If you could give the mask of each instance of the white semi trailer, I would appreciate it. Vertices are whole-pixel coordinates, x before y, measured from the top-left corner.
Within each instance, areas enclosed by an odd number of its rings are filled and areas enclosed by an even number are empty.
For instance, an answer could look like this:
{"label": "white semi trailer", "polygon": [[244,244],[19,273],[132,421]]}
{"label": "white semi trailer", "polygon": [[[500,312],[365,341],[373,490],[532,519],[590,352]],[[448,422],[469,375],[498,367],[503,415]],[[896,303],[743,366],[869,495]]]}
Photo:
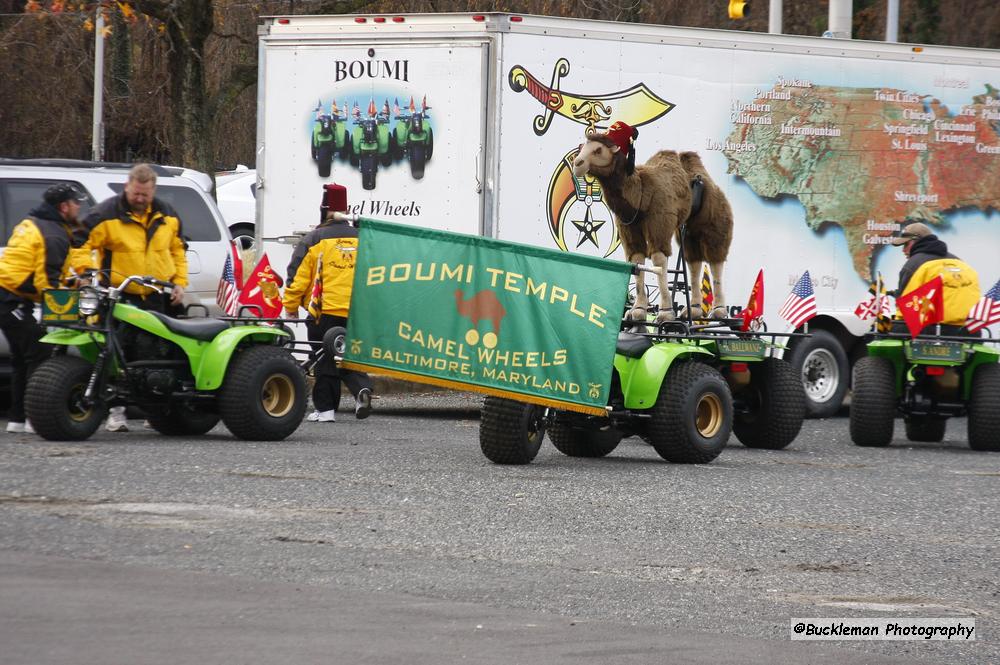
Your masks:
{"label": "white semi trailer", "polygon": [[622,120],[638,128],[638,163],[660,149],[697,150],[736,212],[734,239],[724,276],[729,305],[744,304],[759,269],[764,268],[766,321],[771,330],[785,329],[776,312],[801,273],[810,271],[820,312],[809,324],[811,336],[791,345],[786,357],[802,371],[812,416],[831,415],[841,406],[867,324],[853,314],[877,271],[893,289],[904,256],[887,241],[908,220],[931,223],[954,252],[977,268],[985,289],[1000,276],[1000,122],[1000,54],[996,51],[617,23],[521,15],[471,14],[292,16],[265,18],[259,32],[257,233],[275,266],[284,266],[291,248],[266,241],[314,226],[324,181],[346,184],[354,214],[622,259],[612,217],[596,182],[573,179],[569,163],[586,132]]}

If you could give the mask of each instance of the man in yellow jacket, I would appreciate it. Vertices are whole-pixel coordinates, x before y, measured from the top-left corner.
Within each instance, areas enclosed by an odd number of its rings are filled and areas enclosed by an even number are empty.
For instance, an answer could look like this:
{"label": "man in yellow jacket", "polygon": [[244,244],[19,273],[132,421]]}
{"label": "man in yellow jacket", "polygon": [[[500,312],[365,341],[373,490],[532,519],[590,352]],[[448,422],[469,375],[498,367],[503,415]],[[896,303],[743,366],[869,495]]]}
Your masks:
{"label": "man in yellow jacket", "polygon": [[[77,266],[78,272],[87,268],[108,270],[103,278],[115,287],[131,275],[147,275],[175,284],[170,294],[161,294],[147,287],[132,283],[127,286],[123,299],[142,308],[173,315],[181,312],[184,290],[188,283],[188,269],[181,220],[172,207],[156,197],[156,172],[149,164],[138,164],[130,170],[123,194],[102,201],[84,220],[89,235],[82,248],[82,265]],[[128,431],[124,406],[112,406],[106,427],[110,431]]]}
{"label": "man in yellow jacket", "polygon": [[[949,252],[947,244],[939,239],[927,225],[916,221],[905,226],[891,242],[895,246],[901,247],[907,259],[900,271],[896,296],[898,305],[902,296],[940,276],[943,288],[942,299],[944,309],[942,316],[943,332],[947,334],[965,334],[963,330],[968,313],[981,296],[977,273],[971,266]],[[897,306],[897,317],[901,316]]]}
{"label": "man in yellow jacket", "polygon": [[[321,342],[324,335],[331,327],[347,325],[358,244],[358,230],[346,222],[335,220],[333,212],[347,212],[346,187],[334,184],[324,185],[324,194],[321,206],[321,224],[302,238],[294,251],[288,269],[286,286],[283,297],[283,305],[289,318],[296,318],[300,308],[309,309],[314,292],[321,291],[318,320],[307,322],[308,340]],[[315,411],[306,419],[321,422],[334,422],[341,395],[341,379],[356,399],[355,415],[359,420],[369,416],[371,408],[372,382],[366,373],[338,368],[332,358],[325,357],[316,367],[316,378],[312,394]],[[316,288],[317,279],[321,287]]]}
{"label": "man in yellow jacket", "polygon": [[12,371],[11,386],[11,403],[7,432],[34,432],[25,418],[24,401],[27,381],[33,371],[48,355],[47,345],[38,342],[45,332],[33,316],[34,304],[40,301],[44,290],[59,286],[69,271],[69,257],[74,238],[74,232],[80,229],[77,219],[81,202],[87,197],[71,183],[57,183],[43,193],[43,203],[31,211],[28,216],[15,227],[0,260],[0,327],[10,346]]}

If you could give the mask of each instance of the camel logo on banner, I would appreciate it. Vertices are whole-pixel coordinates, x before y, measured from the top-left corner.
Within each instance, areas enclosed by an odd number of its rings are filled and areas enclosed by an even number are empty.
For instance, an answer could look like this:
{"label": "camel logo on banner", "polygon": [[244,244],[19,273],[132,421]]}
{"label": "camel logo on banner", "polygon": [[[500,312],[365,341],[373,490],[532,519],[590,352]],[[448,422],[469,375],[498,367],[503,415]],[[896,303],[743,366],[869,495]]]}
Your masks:
{"label": "camel logo on banner", "polygon": [[[526,91],[544,106],[544,111],[533,119],[533,130],[538,137],[545,134],[556,114],[585,127],[587,132],[606,128],[611,117],[636,127],[651,123],[672,110],[676,106],[653,93],[643,82],[624,90],[601,94],[571,93],[560,89],[561,81],[570,71],[570,62],[562,57],[555,64],[549,86],[545,85],[519,64],[511,68],[508,78],[509,86],[516,92]],[[591,246],[595,252],[604,257],[610,256],[621,244],[610,211],[604,199],[599,183],[591,175],[575,178],[572,173],[572,163],[577,151],[577,146],[567,151],[553,170],[547,193],[546,210],[548,226],[556,245],[563,251],[574,251]]]}

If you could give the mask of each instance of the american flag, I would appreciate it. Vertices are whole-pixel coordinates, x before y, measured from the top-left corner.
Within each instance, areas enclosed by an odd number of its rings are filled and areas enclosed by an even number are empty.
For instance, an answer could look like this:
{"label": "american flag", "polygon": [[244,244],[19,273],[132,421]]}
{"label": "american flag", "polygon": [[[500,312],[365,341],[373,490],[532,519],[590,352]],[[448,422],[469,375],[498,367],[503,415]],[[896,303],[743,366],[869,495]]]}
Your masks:
{"label": "american flag", "polygon": [[795,285],[778,313],[780,317],[788,321],[793,327],[797,328],[817,314],[817,309],[809,272],[806,270]]}
{"label": "american flag", "polygon": [[217,304],[223,309],[224,313],[231,316],[235,316],[239,309],[238,297],[239,293],[237,288],[231,255],[227,255],[222,274],[220,279],[217,291]]}
{"label": "american flag", "polygon": [[984,327],[1000,322],[1000,279],[993,286],[974,306],[969,313],[966,328],[971,332],[977,332]]}

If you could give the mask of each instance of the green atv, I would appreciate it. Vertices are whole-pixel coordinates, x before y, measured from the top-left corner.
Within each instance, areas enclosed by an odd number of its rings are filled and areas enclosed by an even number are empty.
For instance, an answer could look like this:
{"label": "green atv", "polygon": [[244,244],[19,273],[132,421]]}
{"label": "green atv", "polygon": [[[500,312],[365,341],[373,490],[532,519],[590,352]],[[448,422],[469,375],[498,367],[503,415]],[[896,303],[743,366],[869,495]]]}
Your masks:
{"label": "green atv", "polygon": [[960,333],[960,328],[938,326],[933,334],[922,334],[914,339],[902,331],[872,334],[867,344],[867,355],[855,364],[850,412],[850,435],[855,445],[869,447],[886,447],[893,441],[895,415],[903,414],[907,440],[921,442],[941,442],[944,437],[948,418],[966,415],[969,448],[982,451],[1000,451],[1000,351],[987,345],[1000,340],[941,333],[942,331]]}
{"label": "green atv", "polygon": [[303,372],[283,344],[290,334],[284,329],[260,323],[260,319],[175,318],[120,302],[126,285],[136,283],[163,293],[173,285],[151,277],[129,276],[118,287],[88,286],[77,291],[66,289],[46,291],[43,300],[43,324],[58,327],[40,340],[57,347],[53,357],[41,364],[29,380],[25,402],[27,416],[38,434],[49,440],[83,440],[94,434],[112,405],[142,407],[152,428],[166,435],[203,435],[221,420],[237,438],[252,440],[282,440],[294,432],[302,421],[306,407],[306,384]]}
{"label": "green atv", "polygon": [[613,363],[611,391],[605,417],[554,409],[497,397],[486,397],[482,410],[479,444],[485,457],[498,464],[527,464],[536,457],[546,431],[557,450],[571,457],[603,457],[612,452],[624,437],[638,436],[651,445],[662,458],[673,463],[709,463],[721,453],[732,432],[748,448],[783,449],[793,441],[801,429],[806,410],[804,389],[794,370],[786,362],[769,356],[780,333],[740,333],[736,318],[701,324],[679,321],[661,324],[652,332],[623,331],[619,335]]}
{"label": "green atv", "polygon": [[368,191],[375,188],[379,163],[384,167],[391,166],[396,150],[396,135],[389,130],[390,117],[387,112],[377,113],[372,104],[367,117],[361,117],[360,113],[355,113],[350,163],[361,171],[363,188]]}
{"label": "green atv", "polygon": [[352,139],[351,134],[347,127],[347,114],[333,110],[328,114],[321,114],[314,120],[311,141],[311,156],[317,162],[318,176],[325,178],[330,176],[334,156],[338,155],[343,159],[350,159],[352,151]]}

